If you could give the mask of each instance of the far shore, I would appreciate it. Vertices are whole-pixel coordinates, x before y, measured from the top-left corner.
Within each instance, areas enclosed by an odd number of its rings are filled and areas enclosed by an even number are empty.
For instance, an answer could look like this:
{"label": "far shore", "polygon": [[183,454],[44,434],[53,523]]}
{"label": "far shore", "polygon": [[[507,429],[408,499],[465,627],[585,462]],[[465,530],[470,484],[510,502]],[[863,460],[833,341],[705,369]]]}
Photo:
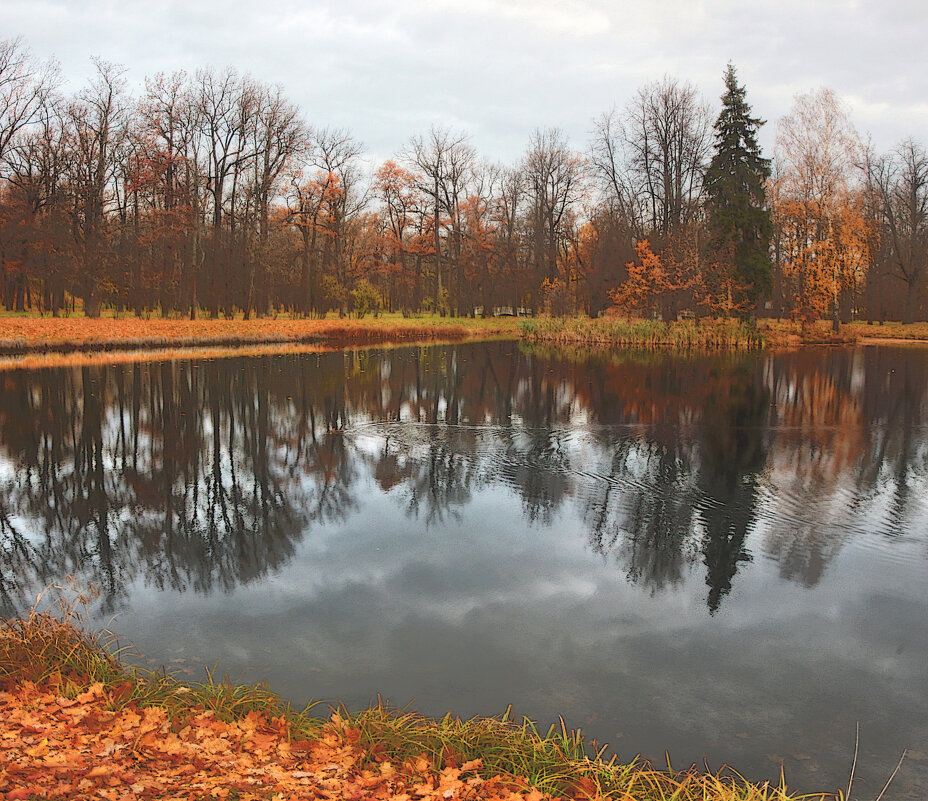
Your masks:
{"label": "far shore", "polygon": [[594,319],[582,317],[492,318],[387,315],[357,319],[333,317],[314,319],[281,316],[256,319],[218,319],[140,318],[133,316],[90,318],[0,314],[0,367],[76,366],[93,363],[293,352],[311,352],[362,346],[493,340],[506,339],[572,347],[637,347],[687,350],[776,349],[813,345],[898,344],[928,343],[928,323],[848,323],[835,335],[828,321],[804,327],[795,322],[763,319],[752,325],[735,320],[682,321],[670,323],[609,317]]}
{"label": "far shore", "polygon": [[312,352],[362,346],[469,341],[518,338],[518,320],[514,318],[473,319],[430,316],[404,318],[400,315],[375,317],[310,319],[289,317],[199,319],[116,317],[89,318],[78,316],[55,318],[51,317],[0,315],[0,367],[80,366],[86,364],[198,357],[212,357],[282,352]]}
{"label": "far shore", "polygon": [[487,338],[517,334],[518,321],[514,318],[473,319],[432,316],[405,318],[399,315],[358,318],[329,317],[318,319],[280,317],[216,319],[142,318],[131,316],[90,318],[77,316],[55,318],[51,317],[2,315],[0,319],[0,355],[34,352],[58,352],[121,350],[146,347],[187,347],[295,343],[362,344],[414,340]]}

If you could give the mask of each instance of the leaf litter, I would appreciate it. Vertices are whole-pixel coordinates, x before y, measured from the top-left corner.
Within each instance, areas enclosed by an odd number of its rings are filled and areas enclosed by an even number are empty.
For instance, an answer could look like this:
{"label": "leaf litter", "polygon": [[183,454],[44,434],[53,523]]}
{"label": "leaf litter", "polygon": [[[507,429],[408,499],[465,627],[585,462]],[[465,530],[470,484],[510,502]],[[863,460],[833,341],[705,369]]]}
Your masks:
{"label": "leaf litter", "polygon": [[499,775],[486,779],[480,775],[482,759],[437,771],[424,756],[396,765],[388,761],[373,762],[360,746],[360,731],[335,713],[313,740],[301,739],[284,717],[269,717],[255,710],[231,722],[222,720],[212,711],[196,711],[171,719],[163,708],[123,704],[118,689],[96,683],[72,699],[64,696],[61,678],[54,675],[42,683],[25,681],[0,692],[0,798],[10,801],[21,799],[211,799],[288,801],[292,799],[366,799],[502,801],[539,801],[550,798],[516,777]]}

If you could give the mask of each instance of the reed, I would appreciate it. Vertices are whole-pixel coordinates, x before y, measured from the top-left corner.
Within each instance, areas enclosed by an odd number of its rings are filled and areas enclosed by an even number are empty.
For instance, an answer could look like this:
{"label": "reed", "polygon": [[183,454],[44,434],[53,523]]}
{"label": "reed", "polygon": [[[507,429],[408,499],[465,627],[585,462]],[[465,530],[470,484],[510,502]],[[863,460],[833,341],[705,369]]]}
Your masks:
{"label": "reed", "polygon": [[521,321],[521,334],[524,340],[535,342],[613,347],[668,348],[679,350],[760,349],[767,344],[764,335],[754,323],[737,320],[689,320],[670,322],[612,317],[591,318],[575,317],[563,318],[542,317]]}

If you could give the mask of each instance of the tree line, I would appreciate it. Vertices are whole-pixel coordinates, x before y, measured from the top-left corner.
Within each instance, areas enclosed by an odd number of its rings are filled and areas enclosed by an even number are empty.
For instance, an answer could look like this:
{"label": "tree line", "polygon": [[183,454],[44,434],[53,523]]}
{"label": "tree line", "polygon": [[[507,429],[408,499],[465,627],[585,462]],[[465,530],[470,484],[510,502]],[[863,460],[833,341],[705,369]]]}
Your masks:
{"label": "tree line", "polygon": [[716,114],[691,83],[670,77],[644,85],[625,105],[595,118],[587,147],[577,150],[557,128],[538,128],[517,164],[498,164],[481,157],[464,132],[436,127],[412,137],[393,157],[375,168],[366,161],[364,146],[349,131],[310,124],[283,90],[226,67],[146,78],[141,97],[131,97],[123,68],[98,59],[87,85],[66,96],[55,64],[39,62],[20,39],[0,41],[0,300],[7,310],[99,315],[105,307],[126,313],[217,317],[393,311],[453,314],[618,312],[658,318],[765,314],[802,319],[920,319],[925,317],[928,228],[928,155],[913,138],[882,155],[858,136],[841,101],[827,88],[797,96],[791,112],[778,122],[774,158],[764,158],[757,141],[759,127],[732,64],[725,71],[721,110]]}

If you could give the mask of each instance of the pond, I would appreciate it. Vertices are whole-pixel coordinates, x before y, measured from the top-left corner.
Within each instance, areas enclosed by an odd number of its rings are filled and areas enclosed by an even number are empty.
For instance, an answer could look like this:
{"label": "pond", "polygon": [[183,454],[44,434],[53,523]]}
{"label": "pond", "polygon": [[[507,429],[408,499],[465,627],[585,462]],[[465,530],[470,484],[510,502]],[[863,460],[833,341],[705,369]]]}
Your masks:
{"label": "pond", "polygon": [[136,647],[136,661],[201,680],[207,667],[238,682],[265,681],[297,705],[316,698],[362,708],[377,698],[430,715],[495,715],[511,706],[546,727],[560,716],[627,760],[639,753],[657,764],[733,766],[749,779],[778,781],[782,766],[790,786],[802,792],[846,786],[859,723],[858,792],[874,799],[905,748],[910,751],[886,799],[928,797],[928,348],[883,346],[689,357],[627,352],[558,352],[507,342],[0,372],[0,610],[9,615],[30,606],[42,588],[71,576],[100,590],[89,614]]}

